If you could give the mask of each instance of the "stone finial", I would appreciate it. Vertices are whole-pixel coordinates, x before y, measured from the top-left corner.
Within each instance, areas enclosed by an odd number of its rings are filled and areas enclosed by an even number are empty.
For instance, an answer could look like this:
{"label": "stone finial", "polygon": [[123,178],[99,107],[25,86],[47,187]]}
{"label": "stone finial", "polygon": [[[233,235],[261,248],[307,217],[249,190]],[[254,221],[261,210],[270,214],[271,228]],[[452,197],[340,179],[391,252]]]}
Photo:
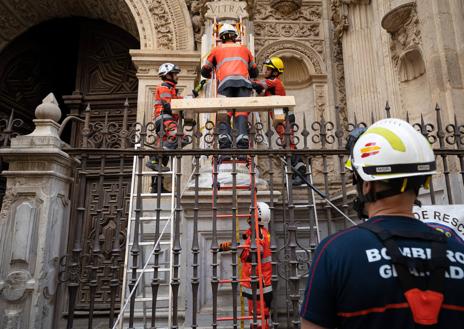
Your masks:
{"label": "stone finial", "polygon": [[56,98],[53,93],[49,93],[43,100],[41,104],[36,108],[35,115],[37,119],[49,119],[54,121],[57,122],[60,120],[62,114],[57,102]]}

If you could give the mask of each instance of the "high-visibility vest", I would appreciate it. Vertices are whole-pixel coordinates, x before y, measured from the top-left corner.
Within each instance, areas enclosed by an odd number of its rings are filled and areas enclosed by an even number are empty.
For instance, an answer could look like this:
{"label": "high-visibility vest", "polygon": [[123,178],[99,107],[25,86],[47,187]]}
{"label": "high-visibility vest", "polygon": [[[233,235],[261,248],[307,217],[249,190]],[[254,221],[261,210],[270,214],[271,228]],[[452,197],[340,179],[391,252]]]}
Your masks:
{"label": "high-visibility vest", "polygon": [[[270,247],[270,233],[264,227],[260,227],[262,238],[257,239],[258,248],[261,253],[261,266],[264,288],[262,293],[267,293],[272,291],[271,279],[272,275],[272,253]],[[243,249],[240,257],[242,264],[241,278],[242,280],[240,283],[242,292],[246,295],[252,295],[251,284],[250,279],[252,267],[249,258],[251,253],[249,247]],[[248,237],[245,242],[245,245],[250,246],[251,242],[251,229],[248,229],[245,233]],[[258,277],[258,268],[256,268],[256,274]],[[259,288],[256,293],[259,297]]]}
{"label": "high-visibility vest", "polygon": [[261,81],[261,83],[265,89],[265,96],[270,96],[274,95],[281,96],[286,96],[286,93],[285,88],[282,82],[278,77],[276,77],[267,79]]}
{"label": "high-visibility vest", "polygon": [[218,89],[226,82],[230,80],[243,80],[249,83],[249,68],[255,65],[253,56],[248,48],[244,45],[233,43],[224,43],[213,48],[206,60],[204,67],[211,69],[215,68],[216,72],[216,76],[219,82]]}
{"label": "high-visibility vest", "polygon": [[160,116],[163,112],[164,108],[162,103],[171,103],[171,99],[179,99],[183,97],[177,95],[177,91],[176,86],[173,82],[166,81],[156,88],[154,95],[154,103],[153,120]]}

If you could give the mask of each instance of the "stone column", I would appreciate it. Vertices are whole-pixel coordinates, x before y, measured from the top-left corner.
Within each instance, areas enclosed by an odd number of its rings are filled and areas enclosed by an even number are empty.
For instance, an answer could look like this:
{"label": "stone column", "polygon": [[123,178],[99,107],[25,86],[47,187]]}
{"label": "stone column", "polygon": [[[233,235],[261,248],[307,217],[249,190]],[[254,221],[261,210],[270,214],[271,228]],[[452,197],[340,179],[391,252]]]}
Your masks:
{"label": "stone column", "polygon": [[69,214],[69,192],[72,179],[72,158],[62,150],[65,143],[58,136],[59,123],[55,122],[61,118],[61,112],[54,97],[51,93],[36,110],[35,131],[29,135],[13,138],[10,149],[1,149],[0,153],[4,160],[9,162],[9,170],[3,173],[7,178],[7,188],[0,215],[0,327],[4,329],[52,328],[54,320],[54,306],[57,284],[59,259],[65,249]]}
{"label": "stone column", "polygon": [[358,118],[370,123],[372,113],[376,120],[385,117],[384,108],[387,100],[393,108],[399,112],[399,97],[396,77],[392,68],[388,52],[389,44],[389,36],[381,29],[380,20],[385,9],[381,1],[359,0],[341,0],[341,15],[342,23],[338,26],[343,46],[343,56],[347,104],[349,115],[357,114]]}
{"label": "stone column", "polygon": [[447,115],[445,122],[452,122],[455,113],[461,125],[464,121],[464,115],[462,109],[464,105],[464,45],[463,47],[464,33],[463,14],[464,6],[461,1],[449,0],[431,1],[433,0],[424,0],[420,1],[416,1],[417,13],[422,33],[422,45],[428,80],[430,87],[432,107],[438,102]]}

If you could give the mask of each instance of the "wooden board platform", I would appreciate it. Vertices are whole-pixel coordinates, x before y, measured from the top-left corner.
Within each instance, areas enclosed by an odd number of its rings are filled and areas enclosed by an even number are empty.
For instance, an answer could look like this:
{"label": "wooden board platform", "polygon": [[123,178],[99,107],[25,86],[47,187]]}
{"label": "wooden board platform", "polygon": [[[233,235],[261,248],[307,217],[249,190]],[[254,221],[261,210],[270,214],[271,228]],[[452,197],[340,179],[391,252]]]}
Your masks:
{"label": "wooden board platform", "polygon": [[173,99],[171,102],[171,109],[177,111],[191,111],[199,113],[211,113],[215,112],[235,109],[236,111],[255,112],[265,112],[277,108],[282,108],[287,107],[291,110],[295,105],[295,100],[294,96],[270,96],[266,97],[245,97],[225,98],[227,97],[209,98]]}

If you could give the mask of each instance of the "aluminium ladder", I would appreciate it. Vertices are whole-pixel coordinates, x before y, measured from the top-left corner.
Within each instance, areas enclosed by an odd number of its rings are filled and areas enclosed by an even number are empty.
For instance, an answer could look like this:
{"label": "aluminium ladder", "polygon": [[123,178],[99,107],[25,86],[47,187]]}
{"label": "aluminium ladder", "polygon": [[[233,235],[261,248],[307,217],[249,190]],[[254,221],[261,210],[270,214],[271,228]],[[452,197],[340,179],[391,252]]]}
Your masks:
{"label": "aluminium ladder", "polygon": [[[140,328],[150,328],[155,317],[152,313],[153,305],[158,313],[163,308],[167,321],[162,326],[157,323],[157,327],[171,327],[172,293],[170,285],[172,274],[172,268],[173,222],[175,199],[174,189],[175,185],[175,176],[171,170],[167,172],[145,171],[144,161],[143,157],[134,156],[129,205],[129,217],[127,229],[123,287],[121,299],[122,306],[126,303],[130,293],[131,285],[141,276],[140,281],[129,305],[125,310],[120,325],[120,329],[129,327]],[[141,187],[142,178],[157,176],[158,178],[171,176],[171,184],[172,188],[170,193],[144,193]],[[157,284],[156,297],[153,300],[152,285]],[[177,159],[172,156],[170,168],[175,168]],[[138,251],[139,255],[135,265],[132,251]],[[154,250],[155,244],[158,239],[160,240],[158,245]],[[148,262],[147,269],[142,267]],[[155,318],[161,318],[159,313]]]}

